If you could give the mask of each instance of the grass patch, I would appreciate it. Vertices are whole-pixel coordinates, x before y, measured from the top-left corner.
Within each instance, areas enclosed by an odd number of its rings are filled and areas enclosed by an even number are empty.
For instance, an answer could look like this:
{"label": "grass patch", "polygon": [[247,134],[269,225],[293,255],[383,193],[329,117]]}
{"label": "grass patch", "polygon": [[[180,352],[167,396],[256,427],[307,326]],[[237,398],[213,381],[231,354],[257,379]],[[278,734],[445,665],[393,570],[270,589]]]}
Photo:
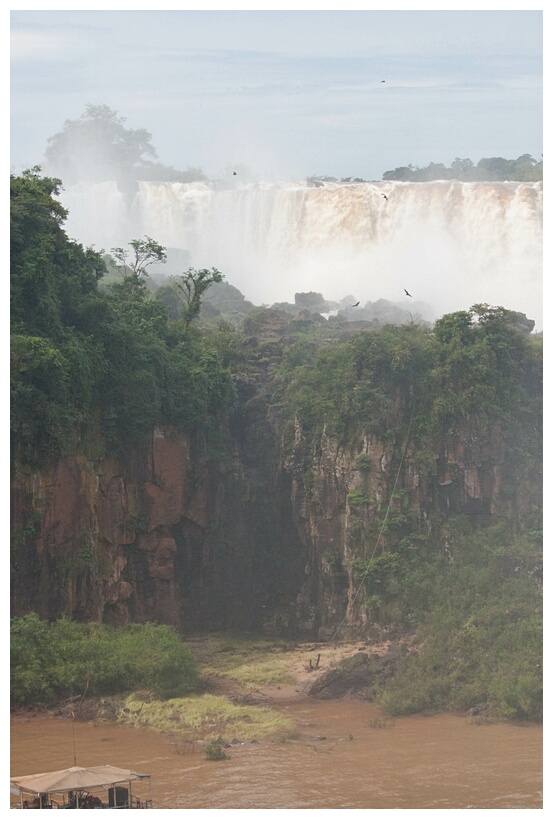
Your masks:
{"label": "grass patch", "polygon": [[184,734],[189,739],[215,740],[220,738],[227,739],[238,737],[245,740],[289,734],[294,727],[293,721],[286,716],[266,707],[257,705],[236,705],[224,697],[207,694],[164,701],[145,701],[140,694],[133,694],[126,699],[124,708],[118,720],[126,725],[158,731],[176,732]]}
{"label": "grass patch", "polygon": [[288,667],[284,656],[285,642],[244,640],[237,637],[231,638],[217,638],[209,641],[209,656],[195,658],[200,675],[215,675],[231,679],[244,686],[255,687],[265,685],[294,683],[295,679]]}

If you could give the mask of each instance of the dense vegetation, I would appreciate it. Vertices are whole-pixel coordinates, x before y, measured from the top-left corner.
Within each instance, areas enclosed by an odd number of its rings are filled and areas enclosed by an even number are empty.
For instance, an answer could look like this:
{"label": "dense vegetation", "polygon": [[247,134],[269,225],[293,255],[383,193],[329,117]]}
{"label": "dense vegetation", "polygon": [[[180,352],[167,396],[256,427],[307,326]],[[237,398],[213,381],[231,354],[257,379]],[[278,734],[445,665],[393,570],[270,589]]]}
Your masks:
{"label": "dense vegetation", "polygon": [[35,614],[11,620],[11,702],[14,707],[32,704],[50,705],[65,697],[119,695],[138,689],[147,690],[156,697],[162,699],[184,696],[196,692],[198,685],[196,671],[191,653],[172,629],[166,626],[150,624],[134,625],[114,629],[100,623],[82,624],[63,619],[48,624]]}
{"label": "dense vegetation", "polygon": [[355,570],[367,590],[367,606],[372,620],[415,633],[417,647],[414,654],[403,659],[395,676],[379,691],[379,702],[392,714],[450,710],[475,713],[505,719],[540,721],[542,717],[542,643],[541,532],[532,530],[515,537],[507,523],[478,522],[465,517],[455,517],[447,521],[448,545],[446,554],[431,548],[428,539],[411,535],[401,539],[395,548],[368,561],[357,560]]}
{"label": "dense vegetation", "polygon": [[[456,158],[448,168],[442,163],[431,162],[428,166],[421,167],[410,164],[386,171],[382,177],[383,181],[424,182],[443,180],[455,180],[467,182],[496,182],[511,181],[530,182],[541,181],[543,177],[543,160],[538,162],[530,154],[525,154],[513,160],[500,157],[481,158],[475,166],[469,158]],[[332,176],[310,176],[307,180],[308,186],[315,187],[320,186],[327,182],[348,184],[369,181],[358,177],[337,178]]]}
{"label": "dense vegetation", "polygon": [[[446,509],[434,509],[430,527],[408,490],[403,469],[387,508],[377,503],[370,490],[370,460],[360,454],[356,467],[365,475],[366,490],[356,490],[347,497],[351,515],[348,534],[355,578],[365,587],[368,622],[416,636],[417,652],[403,663],[397,677],[381,691],[381,703],[394,713],[471,708],[506,718],[540,719],[542,706],[541,624],[542,571],[540,474],[541,470],[541,339],[529,335],[532,325],[522,315],[500,308],[477,304],[472,309],[445,316],[431,329],[414,325],[386,327],[381,332],[361,333],[348,342],[323,347],[307,344],[289,347],[282,362],[283,384],[276,396],[288,410],[291,437],[298,420],[313,452],[324,431],[344,446],[369,432],[393,447],[394,460],[389,469],[393,480],[404,452],[428,485],[436,485],[440,446],[450,436],[470,436],[470,445],[486,464],[490,443],[503,451],[503,515],[499,518],[476,500],[472,508],[458,508],[455,493],[449,495]],[[524,512],[517,501],[522,486],[527,494]],[[380,510],[376,520],[367,512],[371,506]]]}
{"label": "dense vegetation", "polygon": [[360,333],[347,343],[321,346],[306,338],[286,348],[281,367],[284,383],[279,396],[289,408],[290,417],[299,416],[306,433],[319,434],[324,425],[334,435],[343,436],[360,426],[384,440],[399,440],[407,428],[406,421],[412,420],[411,431],[416,457],[424,467],[427,457],[435,464],[437,444],[448,431],[461,428],[477,417],[483,435],[495,424],[512,433],[510,452],[517,456],[526,452],[539,459],[541,440],[541,338],[528,335],[534,324],[521,314],[498,307],[474,305],[471,309],[444,316],[431,328],[415,325],[387,326],[378,332]]}
{"label": "dense vegetation", "polygon": [[513,181],[530,182],[541,181],[543,177],[543,160],[538,162],[530,154],[524,154],[516,159],[511,160],[500,157],[481,158],[475,166],[469,158],[456,158],[448,169],[441,163],[432,163],[422,168],[411,165],[399,167],[393,170],[386,171],[383,175],[383,181],[399,180],[397,181],[424,182],[449,179],[470,182],[494,182]]}
{"label": "dense vegetation", "polygon": [[140,443],[156,425],[191,430],[216,426],[216,417],[232,398],[232,382],[210,337],[197,330],[190,322],[198,313],[203,293],[209,284],[222,278],[218,271],[189,271],[183,276],[185,297],[178,317],[171,320],[162,301],[153,297],[146,284],[148,265],[164,260],[164,249],[148,237],[130,242],[131,250],[113,249],[119,280],[104,288],[100,287],[106,264],[101,254],[69,240],[62,227],[67,214],[56,199],[61,181],[40,176],[39,168],[11,178],[11,390],[12,452],[22,462],[44,464],[79,447],[85,451],[99,445],[97,431],[101,432],[101,445],[113,454]]}

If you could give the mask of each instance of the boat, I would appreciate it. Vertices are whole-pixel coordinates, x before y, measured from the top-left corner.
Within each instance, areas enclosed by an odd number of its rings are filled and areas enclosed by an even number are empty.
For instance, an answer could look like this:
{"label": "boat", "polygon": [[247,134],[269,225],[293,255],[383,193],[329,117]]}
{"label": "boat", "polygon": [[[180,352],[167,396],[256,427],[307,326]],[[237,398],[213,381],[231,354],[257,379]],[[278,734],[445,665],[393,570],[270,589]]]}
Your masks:
{"label": "boat", "polygon": [[[153,807],[150,795],[150,775],[109,765],[103,765],[92,767],[82,767],[76,766],[56,771],[12,777],[10,779],[10,793],[19,797],[19,803],[12,806],[27,809],[100,809],[104,808],[117,809],[140,809]],[[148,798],[132,794],[132,782],[148,782]]]}

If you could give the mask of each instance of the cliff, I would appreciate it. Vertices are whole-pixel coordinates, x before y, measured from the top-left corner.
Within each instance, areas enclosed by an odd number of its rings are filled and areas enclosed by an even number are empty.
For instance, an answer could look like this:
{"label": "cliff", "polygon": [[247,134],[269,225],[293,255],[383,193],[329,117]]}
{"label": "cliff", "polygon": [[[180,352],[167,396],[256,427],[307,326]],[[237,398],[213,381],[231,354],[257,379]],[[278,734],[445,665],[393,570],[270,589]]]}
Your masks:
{"label": "cliff", "polygon": [[126,460],[104,459],[93,461],[81,455],[63,458],[51,470],[38,473],[18,469],[12,484],[12,612],[18,616],[32,609],[48,619],[64,615],[83,621],[99,619],[109,623],[158,621],[187,630],[213,628],[258,629],[266,611],[278,599],[293,600],[302,583],[303,549],[293,528],[288,476],[273,467],[275,439],[263,417],[255,427],[239,412],[233,418],[234,434],[226,430],[224,449],[210,453],[204,439],[155,431],[147,448],[131,452]]}
{"label": "cliff", "polygon": [[147,447],[136,447],[123,458],[94,460],[78,454],[60,459],[52,469],[35,472],[17,466],[12,484],[12,613],[20,616],[31,609],[52,620],[63,614],[81,621],[100,620],[112,624],[155,621],[173,625],[185,632],[210,629],[261,630],[275,634],[300,634],[321,639],[336,635],[366,635],[374,628],[367,602],[362,568],[374,555],[389,554],[406,544],[413,550],[421,536],[433,551],[450,560],[449,523],[453,514],[491,521],[523,516],[534,503],[540,472],[521,464],[514,491],[512,478],[517,469],[505,430],[475,418],[438,439],[431,454],[432,470],[424,469],[405,408],[399,434],[386,440],[357,426],[347,437],[331,434],[325,426],[320,434],[308,436],[297,419],[292,433],[281,411],[269,399],[277,379],[273,366],[260,363],[256,377],[236,379],[238,401],[222,425],[216,447],[204,437],[154,429]]}

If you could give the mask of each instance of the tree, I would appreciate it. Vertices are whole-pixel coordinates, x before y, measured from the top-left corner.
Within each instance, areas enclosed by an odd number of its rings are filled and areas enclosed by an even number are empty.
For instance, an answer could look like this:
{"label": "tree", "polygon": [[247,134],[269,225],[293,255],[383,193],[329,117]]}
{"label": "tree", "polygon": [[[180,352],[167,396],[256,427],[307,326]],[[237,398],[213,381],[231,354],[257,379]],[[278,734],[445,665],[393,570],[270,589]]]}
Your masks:
{"label": "tree", "polygon": [[460,311],[445,315],[435,322],[434,333],[440,344],[446,344],[452,341],[457,340],[464,344],[468,344],[470,339],[472,324],[472,314],[466,311]]}
{"label": "tree", "polygon": [[160,244],[150,237],[146,235],[144,240],[135,239],[128,243],[132,249],[134,256],[128,250],[118,247],[111,249],[111,254],[119,264],[118,269],[124,278],[132,275],[138,279],[146,277],[148,274],[146,268],[153,264],[160,263],[165,263],[167,259],[166,249]]}
{"label": "tree", "polygon": [[474,173],[474,166],[472,161],[468,158],[461,159],[463,158],[456,157],[451,166],[451,170],[453,173],[454,178],[461,180],[469,180],[473,179]]}
{"label": "tree", "polygon": [[484,158],[480,160],[477,166],[478,171],[483,175],[484,180],[489,181],[503,181],[512,179],[515,174],[514,171],[515,162],[512,160],[508,160],[502,157],[493,157],[489,158]]}
{"label": "tree", "polygon": [[62,226],[68,212],[53,198],[59,194],[61,180],[40,176],[40,168],[36,167],[18,176],[12,175],[10,181],[10,204],[11,238],[10,257],[11,300],[11,332],[54,338],[62,335],[64,324],[79,330],[94,301],[98,281],[105,273],[105,265],[99,253],[68,240]]}
{"label": "tree", "polygon": [[401,181],[408,181],[412,180],[413,176],[413,171],[412,166],[401,166],[392,171],[386,171],[383,175],[383,181],[390,181],[394,180]]}
{"label": "tree", "polygon": [[222,282],[224,277],[219,271],[214,268],[210,270],[205,269],[197,270],[190,268],[187,272],[178,277],[171,278],[171,285],[176,296],[182,308],[182,317],[187,325],[199,314],[202,298],[207,289],[214,283]]}
{"label": "tree", "polygon": [[505,326],[518,331],[526,335],[531,333],[535,325],[534,321],[527,318],[525,314],[517,311],[510,310],[500,306],[491,306],[485,303],[472,305],[470,313],[476,317],[480,325],[487,328],[494,327],[501,327]]}
{"label": "tree", "polygon": [[121,182],[136,178],[136,169],[147,164],[147,158],[158,158],[155,149],[151,143],[151,134],[145,129],[128,129],[124,127],[125,118],[121,117],[106,105],[87,105],[85,111],[78,120],[66,120],[62,131],[49,138],[45,156],[49,170],[62,178],[65,184],[75,184],[79,182],[97,182],[107,180],[116,180]]}

